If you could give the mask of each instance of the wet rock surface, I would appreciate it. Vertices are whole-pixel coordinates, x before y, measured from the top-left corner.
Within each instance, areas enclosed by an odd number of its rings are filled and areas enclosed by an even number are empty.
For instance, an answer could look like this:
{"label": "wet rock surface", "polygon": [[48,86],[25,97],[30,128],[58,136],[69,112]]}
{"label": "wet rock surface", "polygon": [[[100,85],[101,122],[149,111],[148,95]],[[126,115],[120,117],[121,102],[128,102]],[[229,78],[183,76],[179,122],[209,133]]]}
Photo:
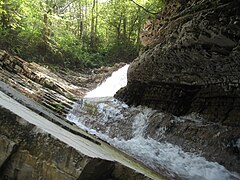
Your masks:
{"label": "wet rock surface", "polygon": [[179,117],[175,117],[169,114],[155,113],[150,117],[148,126],[146,129],[147,135],[159,141],[166,141],[177,145],[181,147],[188,152],[194,152],[200,154],[208,160],[213,162],[217,162],[225,167],[231,171],[240,172],[240,147],[237,146],[237,142],[240,136],[239,128],[221,125],[217,123],[212,123],[203,118],[197,114],[191,114],[187,116]]}
{"label": "wet rock surface", "polygon": [[95,69],[90,69],[82,70],[82,72],[78,72],[70,70],[62,69],[52,69],[52,72],[68,82],[76,86],[80,87],[85,88],[84,94],[85,93],[95,88],[99,85],[108,77],[115,71],[124,66],[125,65],[127,64],[123,63],[117,63],[110,67],[103,67]]}
{"label": "wet rock surface", "polygon": [[218,122],[226,125],[239,127],[240,123],[239,118],[239,105],[240,101],[239,80],[240,38],[240,11],[239,0],[230,1],[218,0],[210,1],[206,0],[198,1],[190,0],[192,1],[167,1],[168,3],[158,19],[150,23],[150,28],[146,29],[149,33],[153,32],[151,38],[147,36],[148,40],[145,48],[129,67],[128,74],[128,85],[117,93],[116,97],[130,104],[145,105],[178,115],[181,115],[192,112],[198,112],[207,116],[209,121]]}
{"label": "wet rock surface", "polygon": [[64,116],[71,107],[71,106],[78,98],[82,97],[89,91],[94,88],[102,82],[106,77],[110,76],[112,72],[121,67],[125,65],[124,63],[116,64],[112,67],[104,67],[97,69],[92,70],[91,72],[79,73],[68,70],[69,71],[59,70],[54,73],[49,69],[39,65],[35,63],[29,63],[25,61],[19,57],[12,55],[3,50],[0,50],[0,80],[13,87],[28,97],[29,97],[42,104],[60,115]]}
{"label": "wet rock surface", "polygon": [[0,140],[0,179],[37,179],[41,178],[46,179],[117,179],[148,179],[148,178],[118,163],[100,159],[88,157],[80,152],[62,142],[23,119],[3,108],[0,108],[0,133],[1,131]]}
{"label": "wet rock surface", "polygon": [[[154,115],[149,118],[149,124],[145,134],[160,141],[164,141],[171,142],[180,146],[189,151],[197,152],[201,154],[209,160],[216,161],[231,170],[240,172],[240,153],[238,143],[240,136],[240,118],[239,114],[240,110],[240,92],[239,88],[240,68],[239,64],[240,54],[240,4],[238,0],[228,1],[229,0],[176,1],[165,1],[168,3],[160,15],[156,20],[148,21],[143,33],[142,40],[145,46],[136,59],[130,65],[128,72],[128,82],[127,86],[118,91],[115,97],[125,102],[129,105],[144,105],[168,114],[163,117],[159,115]],[[193,112],[203,118],[198,120],[195,116],[185,120],[178,121],[174,120],[173,115],[179,116],[190,116]],[[160,134],[164,129],[164,137]]]}
{"label": "wet rock surface", "polygon": [[[144,132],[145,138],[150,137],[160,142],[169,142],[181,146],[184,150],[201,154],[209,160],[217,162],[232,171],[240,172],[240,148],[239,114],[240,110],[239,81],[240,38],[239,29],[239,1],[217,0],[212,1],[204,0],[198,1],[193,0],[189,1],[166,1],[169,3],[163,11],[161,17],[149,30],[150,35],[152,30],[156,31],[153,36],[144,39],[146,46],[135,61],[130,65],[128,76],[128,85],[117,93],[116,97],[130,104],[139,105],[145,105],[159,110],[149,115]],[[80,164],[77,169],[69,168],[77,166],[71,162],[75,155],[82,157],[83,155],[72,148],[68,147],[58,140],[53,140],[51,136],[39,133],[34,126],[23,123],[13,125],[19,121],[9,121],[3,120],[1,125],[0,148],[0,171],[7,177],[20,177],[29,178],[26,172],[35,172],[35,169],[40,167],[42,175],[36,175],[36,177],[48,176],[46,169],[51,169],[52,175],[60,180],[63,174],[72,179],[91,178],[88,172],[99,174],[99,167],[106,169],[112,169],[111,174],[101,171],[107,177],[119,179],[142,179],[147,178],[133,172],[125,167],[110,162],[93,159],[89,160],[87,164],[82,165],[79,159]],[[17,57],[13,57],[4,51],[0,51],[0,80],[43,105],[62,117],[68,112],[75,100],[76,96],[82,97],[86,92],[102,81],[102,77],[97,72],[106,72],[103,68],[84,75],[78,78],[79,74],[72,72],[68,73],[59,71],[57,75],[64,77],[66,81],[58,79],[47,70],[35,64],[27,63]],[[95,129],[109,133],[110,137],[122,137],[127,140],[131,139],[134,128],[132,124],[138,111],[132,111],[128,116],[125,110],[108,115],[109,118],[105,121],[103,115],[99,115],[96,106],[100,103],[94,104],[88,103],[82,115],[86,112],[97,118],[86,119],[86,124]],[[3,119],[11,119],[11,114],[1,109]],[[61,157],[55,158],[61,150],[67,154],[66,158]],[[45,149],[49,143],[52,148],[50,155]],[[118,116],[118,122],[113,120],[111,116]],[[126,116],[122,122],[121,113]],[[82,87],[70,85],[70,80],[74,84]],[[190,117],[192,112],[199,113]],[[64,159],[58,163],[56,159]],[[43,158],[49,156],[49,160]],[[8,125],[11,129],[7,130]]]}
{"label": "wet rock surface", "polygon": [[[95,179],[133,179],[149,179],[149,178],[117,162],[98,158],[93,158],[86,155],[65,143],[57,139],[48,133],[15,114],[0,106],[0,179]],[[86,133],[80,131],[78,127],[67,121],[64,117],[78,97],[82,97],[85,93],[94,87],[117,68],[125,64],[116,65],[112,68],[106,68],[94,69],[95,73],[83,74],[76,80],[77,72],[73,78],[68,77],[62,71],[57,75],[53,73],[48,69],[41,66],[35,63],[29,63],[18,57],[13,56],[4,51],[0,50],[0,90],[30,109],[34,112],[73,134],[93,143],[100,147],[102,144],[101,140]],[[72,83],[78,84],[82,84],[82,87],[71,84],[68,79],[72,79]]]}
{"label": "wet rock surface", "polygon": [[[127,105],[112,98],[101,98],[97,99],[85,99],[78,102],[70,113],[79,118],[69,116],[69,119],[75,119],[75,123],[86,126],[89,129],[95,130],[113,139],[117,138],[121,141],[128,141],[134,138],[142,137],[146,139],[151,138],[157,142],[164,143],[171,143],[180,147],[187,152],[195,153],[206,158],[208,161],[217,162],[231,171],[240,172],[240,148],[239,144],[240,140],[240,134],[239,127],[229,126],[215,122],[211,122],[199,114],[193,113],[183,116],[175,116],[169,113],[165,113],[162,111],[140,106],[136,107],[128,107]],[[156,167],[160,168],[161,164]]]}

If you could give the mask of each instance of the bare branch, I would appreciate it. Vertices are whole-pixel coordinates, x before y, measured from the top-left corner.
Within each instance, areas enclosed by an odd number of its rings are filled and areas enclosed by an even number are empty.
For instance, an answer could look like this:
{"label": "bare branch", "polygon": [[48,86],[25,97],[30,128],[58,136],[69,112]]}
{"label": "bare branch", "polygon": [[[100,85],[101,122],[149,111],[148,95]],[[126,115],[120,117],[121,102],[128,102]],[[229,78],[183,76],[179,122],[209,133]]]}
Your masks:
{"label": "bare branch", "polygon": [[67,10],[67,9],[70,5],[76,1],[78,0],[74,0],[70,2],[61,10],[61,14],[62,13]]}
{"label": "bare branch", "polygon": [[140,5],[133,0],[129,0],[132,2],[136,5],[141,8],[148,13],[155,15],[156,15],[160,12],[152,12],[147,9],[144,7]]}

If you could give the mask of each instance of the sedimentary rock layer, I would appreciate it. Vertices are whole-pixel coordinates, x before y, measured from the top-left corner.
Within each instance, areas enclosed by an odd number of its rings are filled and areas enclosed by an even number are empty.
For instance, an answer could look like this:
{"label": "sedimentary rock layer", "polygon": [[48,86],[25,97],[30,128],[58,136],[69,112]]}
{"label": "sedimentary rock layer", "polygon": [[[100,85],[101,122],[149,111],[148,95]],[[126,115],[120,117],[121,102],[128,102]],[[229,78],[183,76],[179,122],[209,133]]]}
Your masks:
{"label": "sedimentary rock layer", "polygon": [[[84,94],[88,88],[76,86],[62,79],[58,76],[47,69],[35,63],[29,63],[18,57],[13,56],[4,51],[0,50],[0,92],[2,96],[0,98],[0,104],[4,106],[8,103],[7,109],[0,107],[0,179],[81,179],[85,180],[108,179],[149,179],[149,178],[133,170],[132,164],[137,164],[137,169],[143,173],[148,172],[158,179],[162,179],[162,177],[130,157],[113,148],[108,144],[80,129],[72,123],[67,121],[64,116],[68,111],[73,103],[75,98]],[[95,87],[93,81],[99,82],[101,78],[110,73],[111,68],[99,68],[95,73],[106,74],[102,76],[89,75],[89,80],[80,77],[79,83],[85,83],[92,82],[91,87]],[[116,156],[110,153],[117,153]],[[123,166],[120,162],[124,161]]]}
{"label": "sedimentary rock layer", "polygon": [[143,37],[148,39],[147,45],[136,59],[131,64],[128,71],[128,85],[117,93],[116,97],[127,102],[129,104],[141,104],[166,111],[178,115],[182,115],[191,112],[198,112],[207,116],[209,120],[232,126],[240,126],[239,116],[240,108],[240,93],[239,88],[240,80],[240,67],[239,63],[240,55],[240,4],[238,0],[216,0],[212,1],[206,0],[199,1],[193,0],[187,1],[168,1],[158,19],[151,21],[152,27],[148,29],[150,35],[153,32],[151,37]]}
{"label": "sedimentary rock layer", "polygon": [[0,179],[60,179],[78,179],[83,180],[90,179],[123,179],[121,180],[130,179],[150,179],[116,162],[106,160],[102,159],[89,157],[55,138],[49,134],[16,115],[12,113],[8,110],[0,107]]}

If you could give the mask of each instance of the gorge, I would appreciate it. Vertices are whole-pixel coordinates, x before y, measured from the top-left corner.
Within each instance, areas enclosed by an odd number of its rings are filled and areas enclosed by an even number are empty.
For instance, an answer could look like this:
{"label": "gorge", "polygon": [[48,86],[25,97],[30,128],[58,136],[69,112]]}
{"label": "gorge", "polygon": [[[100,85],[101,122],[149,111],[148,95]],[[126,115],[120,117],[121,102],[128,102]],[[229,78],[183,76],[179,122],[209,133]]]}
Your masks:
{"label": "gorge", "polygon": [[[68,120],[75,123],[80,127],[91,133],[96,135],[118,148],[121,149],[130,154],[160,173],[167,170],[168,178],[172,179],[179,177],[183,179],[236,179],[240,178],[239,173],[230,172],[218,163],[207,161],[200,153],[193,149],[189,152],[185,152],[178,146],[170,143],[169,133],[173,135],[171,128],[165,121],[165,117],[169,123],[175,123],[184,126],[189,125],[190,128],[197,128],[201,129],[202,125],[206,130],[204,131],[214,131],[213,134],[223,129],[212,130],[212,124],[206,123],[204,118],[197,114],[192,114],[179,117],[170,115],[144,106],[132,107],[125,104],[112,97],[110,92],[109,97],[102,89],[102,87],[107,87],[110,89],[114,89],[109,84],[109,82],[114,82],[121,81],[117,83],[120,87],[126,83],[125,76],[126,78],[126,66],[118,70],[119,72],[115,73],[97,88],[86,95],[84,99],[79,100],[67,116]],[[197,146],[193,143],[186,139],[186,145],[192,147]],[[221,161],[225,161],[226,155],[225,153],[225,157],[218,157]],[[220,137],[216,137],[214,144],[222,141],[216,139]],[[205,151],[209,151],[212,147],[208,144],[209,149],[205,149]],[[217,159],[217,155],[210,154],[211,156]],[[181,127],[176,127],[177,131],[181,130]],[[203,152],[205,155],[212,152]],[[183,134],[183,139],[187,137]],[[198,149],[202,148],[199,144]],[[229,157],[226,161],[230,161]],[[116,84],[112,83],[113,87]],[[158,127],[157,128],[155,123],[157,123]],[[236,142],[236,147],[239,148],[237,144]],[[192,124],[188,125],[190,121]]]}
{"label": "gorge", "polygon": [[240,179],[240,97],[239,90],[240,68],[239,64],[240,56],[240,0],[166,0],[161,13],[154,19],[149,19],[140,37],[144,46],[135,60],[128,65],[123,63],[117,64],[110,68],[104,67],[81,73],[66,72],[62,70],[54,73],[48,69],[35,63],[29,63],[17,56],[12,55],[4,50],[0,50],[0,179],[66,179],[101,180],[182,179],[211,180]]}

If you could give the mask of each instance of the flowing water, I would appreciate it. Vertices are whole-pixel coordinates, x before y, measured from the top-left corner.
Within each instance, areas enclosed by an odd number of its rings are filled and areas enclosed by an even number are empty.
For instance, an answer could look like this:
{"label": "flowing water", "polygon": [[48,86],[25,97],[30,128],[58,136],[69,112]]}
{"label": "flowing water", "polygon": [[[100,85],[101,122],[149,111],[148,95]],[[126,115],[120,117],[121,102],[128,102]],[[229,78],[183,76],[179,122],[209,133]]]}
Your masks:
{"label": "flowing water", "polygon": [[125,66],[121,68],[117,71],[113,72],[111,78],[105,79],[107,80],[95,89],[87,93],[86,98],[93,97],[105,97],[110,96],[110,97],[114,95],[120,88],[126,86],[127,82],[127,70],[129,66],[130,65],[125,65]]}
{"label": "flowing water", "polygon": [[[80,99],[73,107],[72,111],[67,115],[67,119],[92,134],[94,134],[116,147],[126,152],[158,172],[162,173],[164,170],[168,177],[172,178],[176,175],[183,179],[189,179],[200,180],[205,179],[209,180],[240,179],[239,174],[229,171],[218,163],[209,161],[197,154],[185,152],[178,146],[167,142],[160,142],[155,140],[149,136],[149,117],[153,116],[164,117],[164,113],[153,110],[150,108],[140,106],[136,107],[130,107],[122,102],[120,102],[112,97],[117,90],[126,85],[127,81],[127,75],[128,64],[115,72],[101,85],[94,90],[88,93],[84,99]],[[166,131],[166,127],[159,127],[155,134],[157,134],[158,138],[164,137],[164,132]],[[174,120],[179,121],[183,121],[185,117],[174,117]],[[191,117],[193,121],[197,121],[197,117],[193,115]]]}

